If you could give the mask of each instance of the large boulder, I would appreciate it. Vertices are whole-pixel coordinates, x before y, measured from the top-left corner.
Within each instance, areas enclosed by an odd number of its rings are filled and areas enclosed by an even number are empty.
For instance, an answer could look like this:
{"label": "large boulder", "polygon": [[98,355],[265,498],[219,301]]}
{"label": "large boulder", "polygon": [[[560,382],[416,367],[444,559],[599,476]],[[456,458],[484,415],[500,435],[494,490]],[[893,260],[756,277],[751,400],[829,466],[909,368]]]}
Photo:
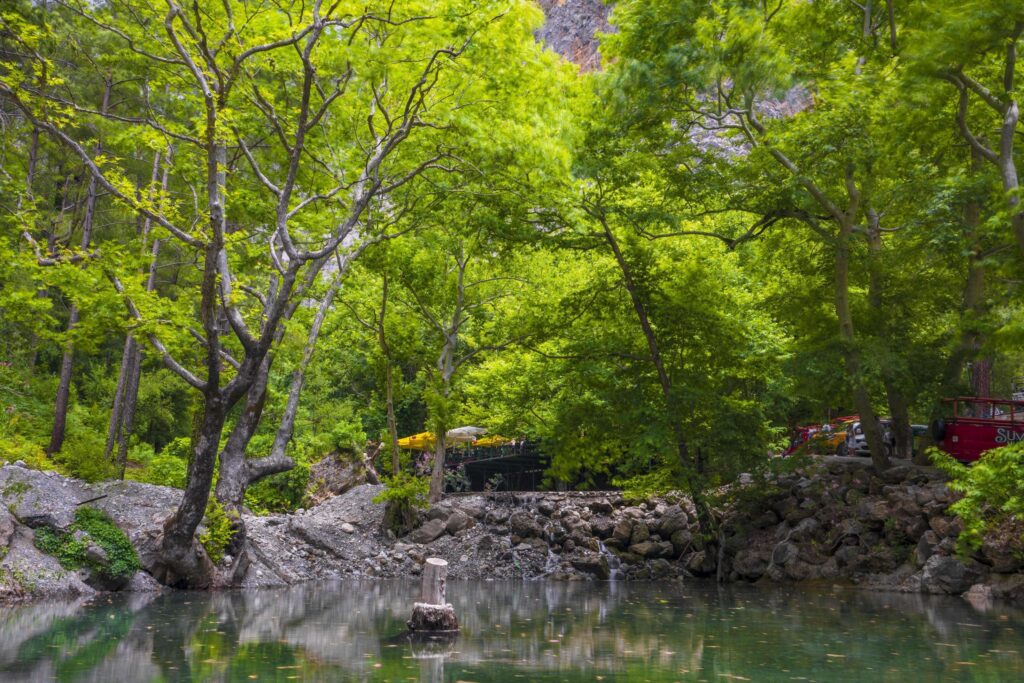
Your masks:
{"label": "large boulder", "polygon": [[615,525],[612,532],[611,539],[615,540],[621,545],[627,545],[631,538],[633,525],[632,520],[626,518],[622,518]]}
{"label": "large boulder", "polygon": [[579,571],[591,575],[600,580],[608,580],[611,574],[609,564],[607,558],[601,554],[593,553],[589,553],[581,557],[572,560],[572,566]]}
{"label": "large boulder", "polygon": [[658,526],[658,532],[664,538],[670,538],[676,531],[688,529],[689,520],[687,515],[678,504],[668,507],[662,517]]}
{"label": "large boulder", "polygon": [[359,485],[367,483],[367,470],[362,460],[351,454],[345,455],[335,453],[326,456],[310,467],[309,482],[306,496],[315,504],[331,497],[340,495],[354,488]]}
{"label": "large boulder", "polygon": [[461,531],[470,528],[475,524],[474,519],[460,510],[456,510],[447,519],[445,526],[446,532],[453,535]]}
{"label": "large boulder", "polygon": [[632,529],[630,537],[630,545],[635,545],[647,541],[650,537],[650,531],[646,523],[640,520],[635,520],[632,525]]}
{"label": "large boulder", "polygon": [[591,530],[594,535],[601,539],[605,539],[611,536],[615,526],[614,522],[609,517],[598,517],[593,519],[590,523]]}
{"label": "large boulder", "polygon": [[61,531],[66,530],[73,522],[78,503],[95,497],[81,481],[62,477],[53,472],[43,472],[12,465],[0,468],[0,498],[7,509],[22,523],[32,528],[47,527]]}
{"label": "large boulder", "polygon": [[924,566],[922,578],[922,589],[926,592],[939,594],[960,595],[981,579],[981,574],[975,569],[953,557],[941,555],[933,555],[927,561]]}
{"label": "large boulder", "polygon": [[438,538],[446,532],[446,520],[440,519],[431,519],[407,536],[407,540],[412,543],[421,544],[429,544]]}
{"label": "large boulder", "polygon": [[524,511],[517,511],[510,516],[508,520],[511,532],[515,536],[521,539],[541,537],[543,530],[537,520],[530,514]]}
{"label": "large boulder", "polygon": [[762,552],[752,549],[745,549],[738,552],[733,560],[732,569],[742,578],[748,580],[755,580],[761,577],[764,573],[768,565],[767,559]]}

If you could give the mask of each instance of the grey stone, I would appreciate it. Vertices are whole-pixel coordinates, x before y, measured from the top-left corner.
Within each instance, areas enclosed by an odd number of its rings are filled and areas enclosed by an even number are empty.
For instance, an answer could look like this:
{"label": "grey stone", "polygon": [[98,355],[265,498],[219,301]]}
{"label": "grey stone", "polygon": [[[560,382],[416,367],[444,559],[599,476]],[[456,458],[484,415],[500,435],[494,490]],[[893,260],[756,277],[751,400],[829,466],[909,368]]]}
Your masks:
{"label": "grey stone", "polygon": [[775,547],[772,553],[772,563],[776,565],[784,565],[792,561],[796,560],[799,554],[799,550],[796,545],[790,542],[782,542]]}
{"label": "grey stone", "polygon": [[665,538],[669,538],[677,531],[687,529],[689,524],[689,520],[687,515],[679,505],[674,505],[667,508],[658,525],[658,530],[661,536]]}
{"label": "grey stone", "polygon": [[612,532],[611,538],[623,544],[627,544],[631,538],[633,524],[631,520],[627,518],[622,518],[615,525]]}
{"label": "grey stone", "polygon": [[608,580],[611,574],[607,558],[602,555],[591,553],[571,561],[572,566],[579,571],[592,575],[600,580]]}
{"label": "grey stone", "polygon": [[408,542],[419,544],[429,544],[446,532],[446,524],[444,519],[429,519],[424,525],[410,533],[407,537]]}
{"label": "grey stone", "polygon": [[981,578],[981,574],[975,569],[950,556],[938,555],[933,555],[927,561],[924,566],[922,578],[922,589],[930,593],[958,595],[966,591]]}
{"label": "grey stone", "polygon": [[753,549],[745,549],[738,552],[732,561],[732,569],[743,579],[750,581],[755,581],[761,578],[768,566],[768,561],[764,556],[764,554]]}
{"label": "grey stone", "polygon": [[670,540],[673,547],[673,551],[675,555],[679,555],[689,549],[692,544],[693,538],[692,534],[689,530],[681,529],[673,533]]}
{"label": "grey stone", "polygon": [[540,525],[534,517],[525,511],[517,511],[510,516],[508,520],[512,534],[521,538],[541,537],[542,529]]}
{"label": "grey stone", "polygon": [[633,522],[630,538],[630,546],[635,545],[647,541],[650,537],[650,532],[646,523],[639,520]]}
{"label": "grey stone", "polygon": [[353,534],[356,530],[354,526],[350,523],[344,522],[339,527],[341,531],[347,534]]}
{"label": "grey stone", "polygon": [[469,515],[459,510],[455,510],[447,520],[445,528],[448,533],[453,535],[457,533],[473,526],[475,522]]}

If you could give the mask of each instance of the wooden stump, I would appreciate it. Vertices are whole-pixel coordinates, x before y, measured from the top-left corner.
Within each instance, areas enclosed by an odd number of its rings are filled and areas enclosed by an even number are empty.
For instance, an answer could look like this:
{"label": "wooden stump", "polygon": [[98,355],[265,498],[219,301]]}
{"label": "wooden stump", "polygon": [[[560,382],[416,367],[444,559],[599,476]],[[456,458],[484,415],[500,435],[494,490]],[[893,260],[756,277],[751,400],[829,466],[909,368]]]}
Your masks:
{"label": "wooden stump", "polygon": [[428,558],[423,567],[421,590],[421,602],[414,603],[413,615],[407,624],[412,632],[428,632],[441,633],[458,631],[458,622],[452,605],[445,602],[447,567],[447,561],[437,558]]}

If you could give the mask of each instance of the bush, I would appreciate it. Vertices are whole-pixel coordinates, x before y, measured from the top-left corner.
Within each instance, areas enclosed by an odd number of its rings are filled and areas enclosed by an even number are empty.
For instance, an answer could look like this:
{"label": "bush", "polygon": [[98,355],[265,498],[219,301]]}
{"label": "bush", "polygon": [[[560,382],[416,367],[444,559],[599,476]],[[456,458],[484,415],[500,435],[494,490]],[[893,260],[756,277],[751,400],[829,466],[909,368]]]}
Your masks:
{"label": "bush", "polygon": [[[982,458],[969,468],[937,448],[930,449],[928,455],[936,466],[951,477],[949,489],[962,493],[963,497],[948,508],[964,522],[964,529],[958,538],[959,551],[965,553],[980,548],[986,536],[1004,525],[1024,521],[1024,442],[1017,443],[987,451]],[[1024,545],[1024,538],[1012,539],[1019,550]]]}
{"label": "bush", "polygon": [[383,523],[385,528],[400,536],[414,527],[417,520],[416,509],[428,506],[429,481],[425,478],[402,472],[395,476],[385,479],[385,488],[372,499],[374,503],[386,503],[385,513]]}
{"label": "bush", "polygon": [[216,499],[212,497],[208,500],[204,520],[205,530],[200,534],[199,539],[211,560],[214,564],[218,564],[224,557],[225,551],[230,544],[236,532],[232,517]]}
{"label": "bush", "polygon": [[[115,578],[127,578],[140,569],[140,564],[135,550],[125,533],[102,511],[94,508],[82,507],[75,512],[75,520],[67,533],[61,533],[49,528],[41,528],[35,531],[35,545],[42,551],[57,558],[63,568],[70,570],[85,568]],[[106,553],[108,560],[105,565],[90,560],[85,554],[90,541],[94,543]],[[75,539],[75,531],[85,532],[86,538]]]}
{"label": "bush", "polygon": [[70,433],[63,446],[61,451],[53,455],[53,459],[70,475],[89,482],[103,481],[117,476],[117,470],[113,463],[104,456],[105,441],[98,433],[85,429],[81,429]]}

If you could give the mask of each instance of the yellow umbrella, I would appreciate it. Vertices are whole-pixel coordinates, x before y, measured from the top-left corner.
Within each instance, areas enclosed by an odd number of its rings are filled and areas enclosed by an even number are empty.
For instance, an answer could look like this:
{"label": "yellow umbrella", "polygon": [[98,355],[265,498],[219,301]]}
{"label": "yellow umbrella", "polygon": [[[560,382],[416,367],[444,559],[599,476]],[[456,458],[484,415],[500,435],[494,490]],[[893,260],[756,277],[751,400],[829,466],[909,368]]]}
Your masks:
{"label": "yellow umbrella", "polygon": [[431,432],[424,432],[399,439],[398,444],[399,448],[409,450],[429,450],[435,447],[436,439],[435,435]]}
{"label": "yellow umbrella", "polygon": [[473,442],[473,446],[478,447],[495,447],[511,443],[511,439],[498,435],[493,435],[481,438]]}

